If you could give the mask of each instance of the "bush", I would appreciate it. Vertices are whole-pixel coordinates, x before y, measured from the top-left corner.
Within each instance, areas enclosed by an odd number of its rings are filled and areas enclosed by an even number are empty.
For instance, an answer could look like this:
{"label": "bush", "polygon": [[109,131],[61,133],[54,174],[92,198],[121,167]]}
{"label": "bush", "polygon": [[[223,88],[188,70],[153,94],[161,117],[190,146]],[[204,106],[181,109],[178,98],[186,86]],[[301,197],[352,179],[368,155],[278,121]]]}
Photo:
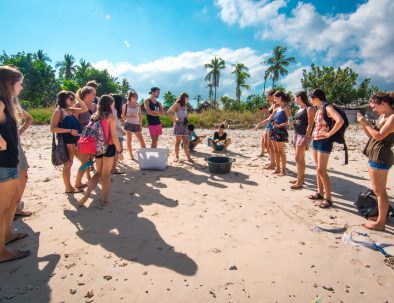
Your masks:
{"label": "bush", "polygon": [[48,108],[35,108],[27,109],[27,111],[33,118],[33,124],[37,125],[50,124],[51,117],[54,110],[54,108],[50,107]]}

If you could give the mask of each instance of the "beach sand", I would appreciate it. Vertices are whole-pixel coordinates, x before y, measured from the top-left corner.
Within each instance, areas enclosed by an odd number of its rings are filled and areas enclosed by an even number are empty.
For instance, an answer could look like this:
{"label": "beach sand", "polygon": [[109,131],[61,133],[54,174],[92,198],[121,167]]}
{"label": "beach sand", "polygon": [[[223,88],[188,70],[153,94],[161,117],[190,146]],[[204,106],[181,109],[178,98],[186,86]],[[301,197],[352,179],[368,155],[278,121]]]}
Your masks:
{"label": "beach sand", "polygon": [[[364,247],[355,247],[344,242],[341,235],[313,230],[314,225],[333,227],[346,226],[347,232],[362,231],[378,242],[394,243],[393,219],[384,232],[366,231],[359,225],[367,221],[359,216],[353,204],[360,192],[370,187],[366,158],[361,152],[367,140],[361,129],[353,128],[347,132],[350,164],[343,167],[344,154],[340,146],[336,146],[329,163],[333,191],[334,207],[327,210],[321,209],[305,197],[316,190],[312,152],[307,152],[306,188],[300,191],[291,191],[289,182],[295,174],[294,152],[291,146],[287,146],[289,176],[277,177],[262,168],[268,158],[259,158],[262,131],[236,130],[227,131],[234,142],[226,154],[237,159],[228,175],[210,175],[204,158],[212,154],[205,144],[198,147],[192,155],[197,164],[174,163],[172,129],[165,129],[158,146],[170,148],[169,165],[165,171],[140,171],[136,162],[126,158],[122,165],[127,175],[113,175],[109,206],[101,210],[100,190],[95,191],[85,207],[79,208],[75,205],[82,194],[65,195],[60,171],[53,167],[50,160],[51,148],[51,136],[48,126],[33,126],[23,136],[23,143],[30,165],[29,180],[24,198],[25,208],[34,212],[32,217],[15,221],[14,226],[17,231],[28,233],[30,237],[8,246],[12,249],[32,249],[32,255],[27,259],[0,265],[0,302],[311,302],[320,296],[322,302],[394,302],[394,270],[385,265],[383,254]],[[394,170],[390,171],[388,184],[391,201],[394,194]],[[182,150],[180,159],[187,160]],[[199,129],[197,133],[212,133]],[[150,138],[144,130],[146,142]]]}

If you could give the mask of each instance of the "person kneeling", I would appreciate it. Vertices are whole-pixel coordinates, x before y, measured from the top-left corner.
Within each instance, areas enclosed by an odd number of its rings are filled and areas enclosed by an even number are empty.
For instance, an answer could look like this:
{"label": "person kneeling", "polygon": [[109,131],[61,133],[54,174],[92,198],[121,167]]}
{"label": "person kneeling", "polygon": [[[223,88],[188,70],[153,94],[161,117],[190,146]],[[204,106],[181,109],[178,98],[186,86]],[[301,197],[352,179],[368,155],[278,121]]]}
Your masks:
{"label": "person kneeling", "polygon": [[208,146],[212,148],[214,153],[215,152],[222,151],[226,151],[228,147],[231,143],[231,139],[227,138],[227,134],[224,130],[225,127],[224,124],[221,124],[218,129],[219,130],[214,133],[213,140],[212,137],[208,138]]}

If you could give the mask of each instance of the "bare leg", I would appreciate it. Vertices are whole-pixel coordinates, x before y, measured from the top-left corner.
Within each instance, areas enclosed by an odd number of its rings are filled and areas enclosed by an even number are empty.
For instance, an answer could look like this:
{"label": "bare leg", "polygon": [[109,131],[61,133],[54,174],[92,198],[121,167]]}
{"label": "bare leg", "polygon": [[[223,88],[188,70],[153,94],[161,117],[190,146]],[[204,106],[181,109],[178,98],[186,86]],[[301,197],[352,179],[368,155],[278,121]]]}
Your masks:
{"label": "bare leg", "polygon": [[372,184],[373,190],[377,198],[378,204],[378,216],[375,223],[363,224],[364,227],[369,229],[376,230],[384,230],[386,222],[389,205],[389,199],[386,190],[388,171],[389,170],[373,169],[370,166],[368,169]]}
{"label": "bare leg", "polygon": [[91,193],[96,187],[97,185],[100,181],[102,177],[103,163],[103,158],[96,158],[96,171],[95,173],[89,182],[88,185],[86,192],[83,198],[82,198],[78,201],[78,205],[81,206],[87,201]]}
{"label": "bare leg", "polygon": [[114,160],[114,157],[103,157],[103,161],[102,178],[102,200],[103,206],[107,205],[107,204],[109,200],[108,199],[111,182],[110,176],[111,172],[112,165]]}
{"label": "bare leg", "polygon": [[317,154],[318,160],[317,171],[323,185],[325,195],[325,199],[329,201],[332,201],[331,192],[331,186],[329,177],[327,171],[327,167],[330,154],[328,153],[322,153],[318,152]]}
{"label": "bare leg", "polygon": [[132,151],[132,133],[130,132],[126,132],[126,144],[129,154],[132,160],[133,159],[134,159]]}
{"label": "bare leg", "polygon": [[224,151],[226,151],[228,147],[232,142],[231,138],[227,138],[229,139],[226,139],[224,149]]}
{"label": "bare leg", "polygon": [[175,145],[175,153],[176,161],[180,160],[179,159],[179,153],[180,145],[182,138],[180,136],[176,136]]}
{"label": "bare leg", "polygon": [[274,144],[272,140],[270,138],[270,134],[267,130],[266,134],[267,136],[267,143],[269,147],[270,162],[271,163],[263,168],[267,169],[275,169],[276,165],[275,153]]}
{"label": "bare leg", "polygon": [[71,184],[71,168],[72,166],[75,153],[75,145],[71,144],[66,144],[69,157],[69,161],[63,165],[63,173],[62,173],[64,185],[65,185],[65,192],[72,192],[74,189]]}
{"label": "bare leg", "polygon": [[142,148],[146,148],[146,147],[143,137],[142,132],[139,132],[135,133],[135,135],[139,141],[141,149]]}
{"label": "bare leg", "polygon": [[[76,148],[75,150],[75,156],[80,162],[80,166],[77,172],[76,178],[75,180],[75,184],[74,188],[79,188],[84,186],[84,184],[82,182],[83,175],[85,174],[85,171],[80,171],[80,168],[84,165],[89,161],[89,155],[85,154],[81,154]],[[88,170],[87,170],[88,172],[90,171]],[[90,172],[89,175],[90,177]]]}
{"label": "bare leg", "polygon": [[24,170],[20,169],[19,172],[18,187],[17,206],[15,211],[15,215],[18,214],[22,214],[20,215],[27,214],[31,214],[31,212],[25,211],[19,209],[19,203],[21,202],[26,186],[28,178],[28,175],[27,170]]}
{"label": "bare leg", "polygon": [[286,163],[287,159],[286,158],[285,147],[285,143],[283,142],[276,142],[278,150],[279,157],[281,165],[282,166],[280,176],[285,176],[286,174]]}
{"label": "bare leg", "polygon": [[[189,141],[188,136],[182,136],[183,144],[185,153],[189,162],[194,162],[191,157],[190,155],[189,146]],[[179,146],[178,147],[179,149]]]}
{"label": "bare leg", "polygon": [[317,191],[320,195],[324,197],[324,188],[322,179],[318,172],[319,160],[318,156],[318,152],[315,150],[313,150],[313,155],[316,168],[316,174],[317,188],[318,186]]}
{"label": "bare leg", "polygon": [[151,136],[152,142],[151,144],[151,148],[157,148],[158,142],[159,137],[157,136]]}
{"label": "bare leg", "polygon": [[280,155],[279,151],[278,142],[272,141],[271,141],[273,145],[274,149],[274,152],[273,156],[275,157],[275,172],[274,170],[273,174],[279,174],[280,172]]}
{"label": "bare leg", "polygon": [[305,174],[305,147],[303,146],[299,146],[297,147],[296,148],[295,157],[297,173],[297,180],[295,184],[294,182],[294,186],[301,186],[304,184]]}

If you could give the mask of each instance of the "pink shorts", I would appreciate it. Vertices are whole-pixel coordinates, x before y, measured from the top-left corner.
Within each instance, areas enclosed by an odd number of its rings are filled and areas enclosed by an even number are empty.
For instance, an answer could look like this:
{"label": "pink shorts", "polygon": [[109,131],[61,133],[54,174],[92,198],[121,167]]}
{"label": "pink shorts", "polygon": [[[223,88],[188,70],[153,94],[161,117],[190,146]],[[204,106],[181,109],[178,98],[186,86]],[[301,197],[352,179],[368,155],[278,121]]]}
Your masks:
{"label": "pink shorts", "polygon": [[162,125],[160,124],[156,125],[148,125],[148,129],[151,137],[157,137],[161,135],[162,135]]}

